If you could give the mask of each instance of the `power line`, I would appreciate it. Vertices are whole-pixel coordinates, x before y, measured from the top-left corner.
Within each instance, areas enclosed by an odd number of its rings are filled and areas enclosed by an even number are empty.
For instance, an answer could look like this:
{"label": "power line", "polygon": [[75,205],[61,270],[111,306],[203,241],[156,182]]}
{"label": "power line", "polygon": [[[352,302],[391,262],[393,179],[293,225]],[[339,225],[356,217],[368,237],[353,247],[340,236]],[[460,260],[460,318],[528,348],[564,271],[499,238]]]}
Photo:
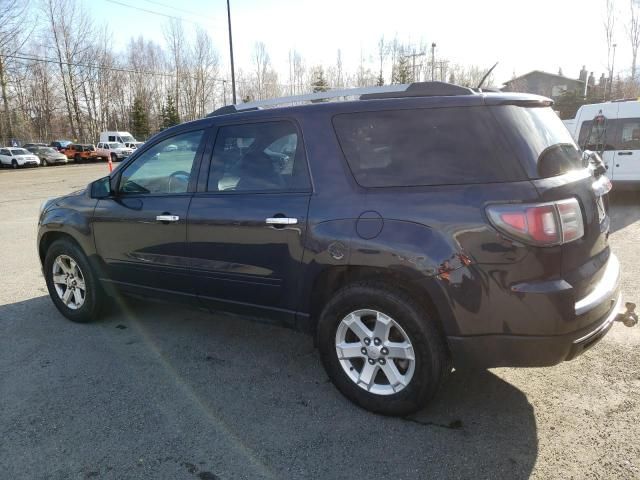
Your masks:
{"label": "power line", "polygon": [[164,7],[170,9],[180,12],[186,13],[194,16],[209,19],[217,22],[222,20],[218,19],[220,18],[205,16],[200,13],[195,12],[188,10],[180,8],[154,0],[143,0],[149,3]]}
{"label": "power line", "polygon": [[[26,61],[30,61],[46,63],[60,64],[70,66],[112,71],[145,75],[151,75],[169,77],[176,77],[176,74],[171,73],[143,70],[137,70],[120,67],[111,67],[103,65],[61,61],[55,58],[37,57],[19,53],[20,54],[2,55],[5,58],[11,58]],[[224,82],[227,80],[221,79],[213,79],[213,81],[220,82]],[[197,78],[191,75],[183,75],[188,77]]]}
{"label": "power line", "polygon": [[[151,75],[174,78],[179,76],[173,73],[144,70],[137,70],[120,67],[111,67],[103,65],[74,62],[61,61],[57,59],[48,57],[38,57],[27,54],[17,53],[18,54],[0,55],[2,58],[10,58],[25,61],[58,64],[100,70],[114,71],[124,73],[129,73],[143,75]],[[290,84],[266,82],[264,85],[283,87],[292,87]],[[230,80],[219,78],[213,78],[212,81],[222,83],[229,82]],[[240,80],[236,79],[236,83],[249,84],[252,82],[248,80]],[[193,75],[181,74],[180,77],[199,78]],[[303,87],[308,87],[313,86],[304,84]]]}
{"label": "power line", "polygon": [[[183,21],[197,25],[204,26],[202,23],[179,16],[172,15],[154,10],[136,6],[125,3],[118,0],[104,0],[107,2],[115,4],[136,10],[155,15],[161,16],[166,18],[178,20]],[[219,20],[210,19],[216,22]]]}

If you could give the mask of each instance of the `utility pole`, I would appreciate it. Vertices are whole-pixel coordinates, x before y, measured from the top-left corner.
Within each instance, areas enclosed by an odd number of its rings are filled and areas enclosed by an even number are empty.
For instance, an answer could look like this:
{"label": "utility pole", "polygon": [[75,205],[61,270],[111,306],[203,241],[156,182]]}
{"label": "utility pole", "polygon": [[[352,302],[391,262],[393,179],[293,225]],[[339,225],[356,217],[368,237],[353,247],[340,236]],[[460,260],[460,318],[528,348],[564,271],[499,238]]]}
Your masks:
{"label": "utility pole", "polygon": [[417,64],[416,66],[416,57],[421,57],[426,55],[426,53],[424,52],[420,52],[416,53],[414,49],[412,54],[408,54],[403,56],[403,57],[412,59],[412,81],[419,81],[419,79],[416,79],[416,67],[420,67],[423,65],[421,64]]}
{"label": "utility pole", "polygon": [[232,34],[231,24],[230,5],[230,0],[227,0],[228,25],[229,40],[230,56],[231,69],[232,85],[232,92],[233,104],[236,104],[236,89],[235,82],[234,59],[233,51]]}
{"label": "utility pole", "polygon": [[432,56],[431,61],[431,80],[435,82],[435,52],[436,44],[434,41],[431,46],[431,52]]}
{"label": "utility pole", "polygon": [[227,80],[223,79],[222,81],[223,87],[223,101],[224,105],[227,105],[226,96],[226,84]]}

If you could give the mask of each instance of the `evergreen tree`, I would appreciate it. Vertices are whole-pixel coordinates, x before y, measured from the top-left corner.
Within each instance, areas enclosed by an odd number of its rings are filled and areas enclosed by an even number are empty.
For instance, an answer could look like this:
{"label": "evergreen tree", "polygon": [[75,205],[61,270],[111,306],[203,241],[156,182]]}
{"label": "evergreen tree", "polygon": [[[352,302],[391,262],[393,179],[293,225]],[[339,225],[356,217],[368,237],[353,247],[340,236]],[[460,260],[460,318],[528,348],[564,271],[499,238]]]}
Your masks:
{"label": "evergreen tree", "polygon": [[324,76],[324,71],[322,67],[318,67],[315,73],[315,79],[312,85],[314,93],[321,92],[325,92],[329,90],[329,86]]}
{"label": "evergreen tree", "polygon": [[136,97],[134,101],[131,114],[132,128],[132,132],[135,138],[139,140],[142,139],[147,139],[150,133],[149,122],[147,112],[140,98]]}
{"label": "evergreen tree", "polygon": [[408,58],[403,55],[400,55],[396,64],[393,69],[392,83],[401,84],[411,83],[412,73],[410,67]]}
{"label": "evergreen tree", "polygon": [[164,129],[179,124],[180,122],[179,114],[178,114],[173,97],[169,94],[167,97],[167,101],[162,110],[162,128]]}
{"label": "evergreen tree", "polygon": [[376,85],[379,86],[383,86],[384,84],[384,78],[382,72],[380,72],[377,79]]}

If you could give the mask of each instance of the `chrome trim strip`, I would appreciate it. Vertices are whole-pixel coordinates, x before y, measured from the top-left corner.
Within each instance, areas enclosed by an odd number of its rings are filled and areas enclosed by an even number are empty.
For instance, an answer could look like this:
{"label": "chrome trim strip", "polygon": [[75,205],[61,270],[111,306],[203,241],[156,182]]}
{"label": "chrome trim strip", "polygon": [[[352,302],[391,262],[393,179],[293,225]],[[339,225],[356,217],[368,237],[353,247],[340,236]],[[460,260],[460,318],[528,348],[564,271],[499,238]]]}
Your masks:
{"label": "chrome trim strip", "polygon": [[600,304],[613,294],[617,287],[620,273],[620,266],[619,261],[615,255],[611,254],[608,261],[604,275],[591,293],[575,303],[575,314],[580,315],[584,314]]}
{"label": "chrome trim strip", "polygon": [[597,327],[596,329],[585,335],[573,341],[573,344],[579,344],[586,341],[595,336],[610,326],[615,320],[619,312],[622,305],[622,296],[623,295],[619,294],[616,302],[614,307],[609,314],[604,322]]}

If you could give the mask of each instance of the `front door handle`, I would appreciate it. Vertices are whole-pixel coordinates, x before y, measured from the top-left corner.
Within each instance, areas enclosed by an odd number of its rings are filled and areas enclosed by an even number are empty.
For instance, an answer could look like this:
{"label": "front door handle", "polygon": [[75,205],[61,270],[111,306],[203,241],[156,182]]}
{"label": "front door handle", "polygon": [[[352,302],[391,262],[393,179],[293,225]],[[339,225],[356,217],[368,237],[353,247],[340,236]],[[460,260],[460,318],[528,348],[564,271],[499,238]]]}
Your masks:
{"label": "front door handle", "polygon": [[618,155],[632,155],[633,152],[629,151],[620,151],[619,150]]}
{"label": "front door handle", "polygon": [[162,215],[157,215],[156,217],[156,221],[163,222],[175,222],[179,221],[179,216],[175,215],[164,214]]}
{"label": "front door handle", "polygon": [[266,218],[265,223],[269,225],[278,225],[283,226],[290,225],[294,225],[298,223],[298,219],[296,218],[282,217],[269,217],[271,218]]}

